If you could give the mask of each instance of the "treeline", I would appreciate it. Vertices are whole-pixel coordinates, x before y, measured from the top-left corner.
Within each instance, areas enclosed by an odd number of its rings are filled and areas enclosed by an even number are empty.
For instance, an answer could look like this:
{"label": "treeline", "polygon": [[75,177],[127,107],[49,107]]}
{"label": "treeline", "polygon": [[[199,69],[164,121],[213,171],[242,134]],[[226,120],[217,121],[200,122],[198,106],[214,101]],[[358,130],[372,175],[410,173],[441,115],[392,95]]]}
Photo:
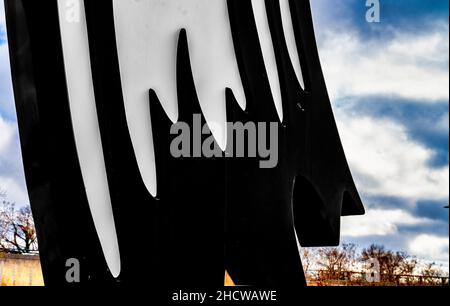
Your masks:
{"label": "treeline", "polygon": [[32,254],[37,253],[38,249],[36,232],[31,210],[28,206],[18,209],[14,203],[7,201],[6,197],[6,193],[0,190],[0,253],[25,254]]}
{"label": "treeline", "polygon": [[302,259],[304,270],[310,285],[425,285],[448,285],[448,271],[435,263],[421,260],[404,252],[390,250],[381,245],[374,244],[366,248],[359,249],[355,244],[348,243],[335,248],[308,248],[302,249]]}

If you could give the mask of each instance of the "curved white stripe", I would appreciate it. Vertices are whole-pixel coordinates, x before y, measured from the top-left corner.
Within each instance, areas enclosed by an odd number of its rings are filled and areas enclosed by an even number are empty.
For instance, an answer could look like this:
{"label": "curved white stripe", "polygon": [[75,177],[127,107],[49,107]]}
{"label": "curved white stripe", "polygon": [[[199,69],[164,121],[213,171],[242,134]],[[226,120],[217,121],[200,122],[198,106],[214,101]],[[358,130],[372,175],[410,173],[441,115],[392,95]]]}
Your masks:
{"label": "curved white stripe", "polygon": [[[91,211],[95,225],[109,269],[114,277],[118,277],[121,270],[120,256],[107,179],[96,109],[89,51],[86,22],[83,1],[58,0],[58,7],[68,91],[76,144],[83,178]],[[81,221],[80,226],[84,226]]]}
{"label": "curved white stripe", "polygon": [[303,89],[305,88],[304,83],[303,75],[300,62],[300,59],[297,47],[292,18],[289,4],[289,0],[280,0],[280,6],[284,33],[291,61],[296,74],[298,80]]}
{"label": "curved white stripe", "polygon": [[252,5],[262,51],[269,81],[276,109],[278,113],[280,120],[283,121],[283,115],[282,98],[280,85],[275,54],[274,47],[272,39],[264,0],[252,0]]}
{"label": "curved white stripe", "polygon": [[156,181],[153,144],[153,138],[148,135],[152,131],[149,111],[148,92],[150,88],[156,92],[170,118],[175,122],[178,115],[177,106],[176,56],[179,31],[184,27],[187,31],[192,68],[196,87],[201,106],[207,120],[210,124],[219,127],[213,133],[221,147],[225,148],[226,140],[225,87],[231,88],[242,107],[245,108],[245,97],[234,50],[226,0],[113,0],[118,51],[124,97],[129,127],[136,156],[143,179],[150,192],[156,195]]}

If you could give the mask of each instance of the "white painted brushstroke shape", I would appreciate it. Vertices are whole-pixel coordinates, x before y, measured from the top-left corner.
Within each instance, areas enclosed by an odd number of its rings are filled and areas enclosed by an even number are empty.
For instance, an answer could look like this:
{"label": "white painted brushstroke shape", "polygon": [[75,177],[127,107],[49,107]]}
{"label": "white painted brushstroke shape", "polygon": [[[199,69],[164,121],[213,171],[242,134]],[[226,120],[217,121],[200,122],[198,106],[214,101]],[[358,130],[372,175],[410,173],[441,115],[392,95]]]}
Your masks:
{"label": "white painted brushstroke shape", "polygon": [[280,0],[280,7],[282,19],[282,22],[285,38],[289,53],[291,62],[298,80],[303,89],[305,89],[303,74],[301,69],[301,65],[294,31],[292,17],[290,9],[289,0]]}
{"label": "white painted brushstroke shape", "polygon": [[[58,0],[58,7],[65,67],[71,113],[78,155],[91,212],[107,264],[113,276],[118,277],[121,270],[120,256],[107,179],[96,108],[95,101],[88,42],[86,21],[84,11],[84,1],[79,1],[80,8],[66,5],[73,1]],[[67,9],[79,9],[80,18],[75,21],[67,18]],[[83,226],[81,219],[79,226]]]}
{"label": "white painted brushstroke shape", "polygon": [[245,108],[245,97],[236,59],[232,37],[226,0],[114,0],[114,13],[118,51],[124,99],[129,128],[136,156],[145,185],[152,194],[156,196],[156,180],[153,143],[148,96],[149,89],[154,89],[172,121],[176,121],[178,114],[177,105],[176,56],[179,31],[184,28],[187,32],[191,62],[195,84],[201,106],[207,121],[213,126],[219,126],[213,133],[221,147],[225,147],[226,141],[225,88],[231,88],[242,108]]}
{"label": "white painted brushstroke shape", "polygon": [[[113,0],[117,44],[127,119],[136,156],[145,185],[152,194],[156,196],[156,176],[148,94],[149,89],[155,90],[170,118],[176,122],[178,115],[177,106],[176,55],[179,30],[183,28],[187,30],[192,68],[197,91],[204,114],[211,127],[218,127],[212,131],[222,148],[226,144],[225,113],[225,87],[232,89],[241,107],[245,109],[246,101],[236,60],[231,33],[226,0]],[[78,155],[91,211],[108,266],[114,277],[118,277],[121,269],[120,256],[109,192],[95,102],[83,1],[58,0],[58,4],[68,91]],[[253,9],[264,60],[276,108],[281,121],[283,117],[280,85],[274,50],[264,0],[252,0]],[[283,26],[290,56],[299,82],[304,85],[299,61],[288,0],[280,0]],[[81,18],[72,21],[66,18],[68,9],[74,9],[74,3],[81,6],[77,8]]]}
{"label": "white painted brushstroke shape", "polygon": [[273,42],[268,21],[267,12],[264,0],[252,0],[252,5],[260,43],[267,74],[271,89],[272,94],[277,112],[281,121],[283,121],[283,115],[282,98],[279,77]]}

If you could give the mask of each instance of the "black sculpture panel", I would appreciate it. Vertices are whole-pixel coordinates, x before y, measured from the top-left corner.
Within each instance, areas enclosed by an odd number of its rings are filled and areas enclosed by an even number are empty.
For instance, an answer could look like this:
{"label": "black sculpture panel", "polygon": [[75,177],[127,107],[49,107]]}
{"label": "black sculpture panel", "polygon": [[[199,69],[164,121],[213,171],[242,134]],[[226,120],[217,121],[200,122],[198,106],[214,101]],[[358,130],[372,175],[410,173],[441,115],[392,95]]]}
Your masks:
{"label": "black sculpture panel", "polygon": [[[274,50],[282,97],[283,120],[277,114],[265,63],[251,0],[226,0],[235,54],[247,103],[245,111],[239,106],[231,88],[225,88],[227,122],[264,126],[267,139],[258,138],[257,144],[271,142],[271,127],[276,127],[277,164],[273,167],[261,167],[262,157],[235,157],[227,150],[214,157],[174,157],[170,149],[173,137],[171,130],[174,124],[167,115],[154,88],[147,90],[154,144],[158,195],[154,198],[144,184],[136,158],[127,122],[116,37],[113,0],[84,2],[94,93],[111,201],[120,252],[120,275],[115,279],[109,270],[91,213],[78,158],[72,123],[60,29],[57,1],[5,0],[12,72],[26,179],[37,230],[46,286],[74,285],[66,282],[66,259],[79,259],[82,269],[80,285],[107,284],[129,285],[142,283],[169,288],[217,288],[223,286],[224,270],[228,271],[235,283],[245,285],[296,290],[306,285],[298,247],[329,246],[339,245],[341,216],[364,214],[364,209],[353,180],[340,140],[319,59],[309,0],[290,0],[289,4],[304,81],[304,89],[297,79],[286,42],[279,0],[264,0]],[[193,118],[200,118],[201,126],[207,122],[200,103],[192,69],[188,30],[180,28],[177,40],[176,70],[179,122],[185,122],[193,130]],[[228,149],[238,144],[229,134]],[[135,256],[145,256],[145,266]]]}

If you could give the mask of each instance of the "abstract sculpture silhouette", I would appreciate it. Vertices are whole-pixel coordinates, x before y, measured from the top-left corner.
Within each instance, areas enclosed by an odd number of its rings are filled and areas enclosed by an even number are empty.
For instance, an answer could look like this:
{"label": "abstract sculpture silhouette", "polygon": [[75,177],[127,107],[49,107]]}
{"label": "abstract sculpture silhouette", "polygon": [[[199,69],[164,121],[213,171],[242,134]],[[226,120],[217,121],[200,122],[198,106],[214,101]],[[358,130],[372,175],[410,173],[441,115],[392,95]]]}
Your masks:
{"label": "abstract sculpture silhouette", "polygon": [[[223,286],[223,274],[226,269],[237,284],[285,289],[304,286],[305,282],[298,249],[298,242],[303,246],[330,246],[339,244],[341,216],[364,214],[364,209],[352,178],[339,137],[327,92],[316,45],[309,0],[264,0],[268,28],[265,37],[271,39],[276,65],[275,72],[268,62],[261,25],[255,15],[255,0],[214,0],[228,16],[238,75],[233,74],[233,68],[227,72],[234,81],[222,88],[228,122],[278,123],[279,164],[273,169],[261,169],[258,158],[174,158],[170,151],[172,123],[158,94],[169,88],[139,88],[138,66],[128,70],[130,53],[140,48],[125,48],[129,43],[118,30],[121,12],[116,6],[122,5],[122,11],[136,1],[87,1],[81,6],[87,33],[93,91],[120,258],[111,260],[93,207],[79,161],[71,112],[70,75],[67,63],[78,58],[68,58],[61,32],[61,1],[5,0],[12,71],[26,178],[37,230],[46,285],[66,285],[66,260],[76,258],[82,266],[81,284],[150,284],[172,288],[206,288]],[[202,99],[208,96],[202,85],[217,86],[196,76],[197,62],[192,63],[190,32],[180,27],[174,41],[177,51],[174,59],[176,89],[178,122],[189,122],[193,115],[199,115],[205,123],[213,112]],[[152,196],[137,157],[139,149],[130,131],[129,100],[138,89],[136,95],[150,103],[151,124],[153,136],[157,183],[156,198]],[[286,6],[288,6],[295,40],[286,40]],[[296,47],[303,77],[302,82],[292,56],[292,41]],[[246,105],[245,112],[240,106],[242,98],[238,80],[242,82]],[[195,7],[212,0],[188,0]],[[156,0],[147,0],[141,5],[162,4]],[[282,117],[276,103],[278,97],[282,102]],[[145,256],[146,266],[134,257]]]}

